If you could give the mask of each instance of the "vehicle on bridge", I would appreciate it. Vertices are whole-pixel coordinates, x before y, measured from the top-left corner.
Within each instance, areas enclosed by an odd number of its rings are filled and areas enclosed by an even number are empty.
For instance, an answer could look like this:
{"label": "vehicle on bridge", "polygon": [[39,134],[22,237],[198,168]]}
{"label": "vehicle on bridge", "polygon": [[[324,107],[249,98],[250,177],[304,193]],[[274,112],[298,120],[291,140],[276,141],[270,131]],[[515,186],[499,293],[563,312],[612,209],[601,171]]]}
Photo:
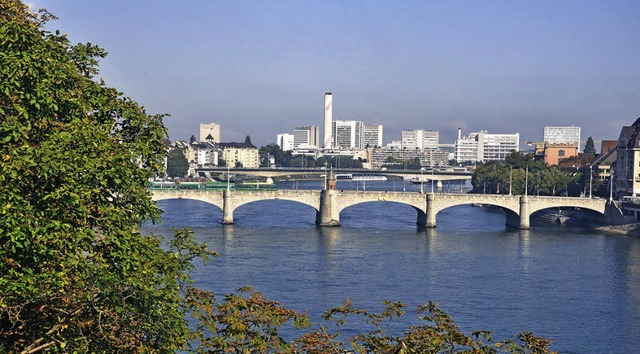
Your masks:
{"label": "vehicle on bridge", "polygon": [[165,181],[154,181],[148,183],[148,189],[155,190],[164,190],[168,189],[181,190],[224,190],[231,189],[229,190],[260,191],[272,191],[277,190],[277,186],[273,183],[259,182],[240,182],[236,183],[232,182],[214,181],[203,182],[185,181],[181,182]]}

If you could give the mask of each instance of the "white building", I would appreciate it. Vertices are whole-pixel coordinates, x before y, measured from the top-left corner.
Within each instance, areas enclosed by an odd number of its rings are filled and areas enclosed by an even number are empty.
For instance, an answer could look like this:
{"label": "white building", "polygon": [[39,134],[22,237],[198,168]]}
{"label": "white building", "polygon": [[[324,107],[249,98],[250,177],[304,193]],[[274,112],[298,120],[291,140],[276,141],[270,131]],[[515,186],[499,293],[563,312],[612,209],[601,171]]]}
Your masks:
{"label": "white building", "polygon": [[494,160],[503,160],[514,151],[519,151],[519,133],[509,134],[490,134],[485,131],[473,133],[466,137],[459,137],[455,145],[455,159],[457,163],[476,162],[484,162]]}
{"label": "white building", "polygon": [[364,149],[364,123],[361,121],[345,121],[337,120],[332,122],[333,142],[332,146],[341,149]]}
{"label": "white building", "polygon": [[294,134],[282,133],[281,134],[277,134],[276,140],[276,144],[279,146],[282,151],[292,151],[294,148]]}
{"label": "white building", "polygon": [[572,126],[549,126],[544,128],[544,142],[555,144],[561,143],[564,144],[576,144],[580,150],[581,127]]}
{"label": "white building", "polygon": [[364,129],[364,143],[365,147],[368,147],[372,148],[377,147],[382,147],[383,139],[383,126],[379,124],[365,124]]}
{"label": "white building", "polygon": [[294,140],[293,144],[293,148],[315,148],[319,147],[320,139],[320,131],[318,127],[314,126],[302,126],[294,128],[293,133]]}
{"label": "white building", "polygon": [[220,143],[221,131],[220,125],[216,123],[201,123],[200,126],[199,138],[199,142],[203,142],[207,141],[215,143]]}
{"label": "white building", "polygon": [[431,130],[410,130],[401,132],[402,149],[412,150],[437,149],[439,145],[439,132]]}
{"label": "white building", "polygon": [[218,149],[212,144],[208,143],[200,143],[196,144],[192,144],[196,151],[196,164],[200,166],[218,166],[219,153]]}

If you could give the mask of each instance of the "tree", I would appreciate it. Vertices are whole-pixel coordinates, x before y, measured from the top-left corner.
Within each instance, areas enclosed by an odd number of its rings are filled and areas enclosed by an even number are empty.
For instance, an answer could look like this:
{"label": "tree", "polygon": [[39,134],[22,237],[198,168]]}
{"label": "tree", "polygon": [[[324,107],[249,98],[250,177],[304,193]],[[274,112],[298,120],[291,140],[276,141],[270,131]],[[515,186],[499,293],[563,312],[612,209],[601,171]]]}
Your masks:
{"label": "tree", "polygon": [[594,142],[592,137],[590,136],[587,140],[583,151],[585,154],[589,154],[596,155],[596,150]]}
{"label": "tree", "polygon": [[[287,324],[296,329],[309,327],[310,321],[307,315],[283,307],[279,302],[266,299],[260,293],[249,288],[241,288],[234,294],[227,294],[222,302],[212,301],[213,296],[192,298],[205,300],[201,303],[194,303],[194,308],[207,309],[193,313],[200,323],[191,343],[191,349],[198,352],[231,353],[262,353],[266,352],[283,353],[443,353],[547,353],[551,340],[537,337],[526,331],[517,335],[518,341],[506,340],[492,343],[490,332],[482,330],[474,331],[470,336],[462,333],[449,315],[432,302],[419,306],[416,311],[419,322],[403,332],[402,337],[387,333],[391,323],[405,314],[405,303],[385,301],[383,311],[377,313],[355,307],[348,298],[344,304],[325,311],[321,318],[329,324],[322,324],[318,330],[308,331],[300,337],[286,342],[279,333],[279,328]],[[340,331],[352,318],[369,327],[371,331],[355,334],[349,338]]]}
{"label": "tree", "polygon": [[104,50],[90,43],[71,45],[65,36],[45,30],[45,23],[54,17],[46,12],[35,14],[18,0],[0,0],[0,173],[0,352],[93,352],[174,351],[184,348],[189,338],[183,290],[189,287],[188,272],[194,257],[211,255],[204,247],[192,243],[188,232],[179,232],[164,250],[158,238],[139,234],[136,227],[144,220],[158,220],[159,212],[145,187],[147,180],[161,172],[165,153],[163,115],[148,115],[144,108],[96,78],[98,60],[106,55]]}
{"label": "tree", "polygon": [[185,177],[189,169],[189,163],[182,149],[178,148],[174,148],[169,151],[167,158],[167,163],[166,172],[168,176],[173,178],[178,177]]}
{"label": "tree", "polygon": [[251,138],[248,134],[245,138],[245,141],[243,141],[247,144],[252,144],[251,139]]}

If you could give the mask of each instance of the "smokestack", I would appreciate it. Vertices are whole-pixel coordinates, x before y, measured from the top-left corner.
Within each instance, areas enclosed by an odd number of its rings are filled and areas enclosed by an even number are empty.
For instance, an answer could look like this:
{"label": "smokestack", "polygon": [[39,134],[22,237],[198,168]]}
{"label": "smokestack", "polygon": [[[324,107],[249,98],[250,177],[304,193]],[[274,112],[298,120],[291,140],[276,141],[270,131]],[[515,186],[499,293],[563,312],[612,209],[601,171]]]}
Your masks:
{"label": "smokestack", "polygon": [[458,135],[457,139],[460,140],[461,140],[461,128],[458,128]]}
{"label": "smokestack", "polygon": [[328,92],[324,94],[324,142],[323,147],[326,151],[332,149],[331,143],[332,141],[332,93]]}

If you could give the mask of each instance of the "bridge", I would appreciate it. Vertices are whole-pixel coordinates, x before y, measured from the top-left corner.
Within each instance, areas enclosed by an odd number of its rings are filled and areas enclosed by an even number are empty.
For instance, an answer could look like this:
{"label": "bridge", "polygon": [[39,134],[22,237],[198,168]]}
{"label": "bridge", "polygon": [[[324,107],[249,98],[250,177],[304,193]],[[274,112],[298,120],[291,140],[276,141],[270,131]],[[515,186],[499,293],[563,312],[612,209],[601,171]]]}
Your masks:
{"label": "bridge", "polygon": [[416,212],[418,225],[432,228],[436,228],[436,217],[439,212],[454,205],[477,204],[497,206],[506,212],[506,226],[524,229],[530,229],[530,218],[532,214],[543,209],[569,207],[589,210],[601,216],[608,223],[614,223],[622,214],[615,204],[604,199],[590,198],[508,195],[441,193],[394,192],[378,191],[305,190],[247,191],[172,190],[152,190],[152,199],[156,201],[171,199],[193,199],[214,205],[223,210],[223,224],[233,224],[233,212],[239,207],[248,203],[265,200],[284,200],[297,202],[310,206],[316,210],[316,224],[320,226],[340,226],[340,211],[353,205],[369,202],[394,202],[411,206]]}
{"label": "bridge", "polygon": [[[389,176],[394,176],[406,179],[416,178],[416,180],[424,182],[437,181],[438,187],[442,187],[442,181],[465,180],[471,180],[473,173],[468,171],[444,171],[398,170],[394,169],[384,170],[377,170],[345,168],[333,168],[334,173],[339,174],[371,174]],[[324,167],[310,168],[258,168],[254,169],[248,168],[239,168],[227,169],[223,167],[212,167],[208,168],[202,167],[197,169],[195,173],[201,173],[208,177],[221,174],[235,174],[266,177],[279,177],[301,175],[322,175],[328,172]]]}

